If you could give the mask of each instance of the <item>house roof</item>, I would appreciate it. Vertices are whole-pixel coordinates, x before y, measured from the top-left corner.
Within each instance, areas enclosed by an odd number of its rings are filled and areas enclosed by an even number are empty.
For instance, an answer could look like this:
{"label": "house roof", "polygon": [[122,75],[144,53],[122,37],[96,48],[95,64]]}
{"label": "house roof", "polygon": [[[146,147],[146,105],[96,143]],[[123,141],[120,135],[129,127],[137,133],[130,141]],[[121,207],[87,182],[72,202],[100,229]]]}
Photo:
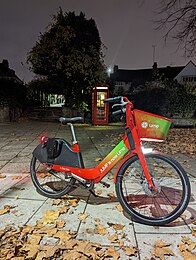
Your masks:
{"label": "house roof", "polygon": [[159,75],[163,75],[168,78],[170,79],[174,79],[180,72],[185,66],[179,66],[173,67],[169,66],[160,68],[157,68],[157,64],[155,63],[152,68],[142,69],[131,70],[123,69],[118,69],[118,66],[114,66],[114,74],[113,72],[110,76],[111,80],[116,81],[131,82],[135,81],[139,81],[143,82],[151,80],[155,72],[159,74]]}

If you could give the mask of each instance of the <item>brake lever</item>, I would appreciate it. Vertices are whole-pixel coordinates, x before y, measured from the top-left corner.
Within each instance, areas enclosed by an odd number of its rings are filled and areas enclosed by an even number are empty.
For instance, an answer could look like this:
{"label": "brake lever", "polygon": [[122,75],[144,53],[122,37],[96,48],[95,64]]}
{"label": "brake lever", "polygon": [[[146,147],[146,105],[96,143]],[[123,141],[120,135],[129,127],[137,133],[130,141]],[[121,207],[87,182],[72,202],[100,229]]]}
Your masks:
{"label": "brake lever", "polygon": [[121,107],[125,106],[128,102],[124,102],[123,100],[123,103],[119,104],[114,104],[112,107],[112,109],[117,106],[121,106]]}
{"label": "brake lever", "polygon": [[122,106],[122,104],[114,104],[113,106],[112,104],[112,109],[117,106]]}

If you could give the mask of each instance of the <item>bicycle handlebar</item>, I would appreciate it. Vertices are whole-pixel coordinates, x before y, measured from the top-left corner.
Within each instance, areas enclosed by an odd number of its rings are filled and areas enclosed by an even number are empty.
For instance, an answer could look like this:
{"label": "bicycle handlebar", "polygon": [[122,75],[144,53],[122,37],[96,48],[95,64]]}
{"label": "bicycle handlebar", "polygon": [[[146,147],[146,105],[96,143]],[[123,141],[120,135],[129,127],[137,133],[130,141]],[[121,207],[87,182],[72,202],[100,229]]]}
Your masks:
{"label": "bicycle handlebar", "polygon": [[113,112],[112,111],[112,115],[116,116],[122,114],[124,112],[122,110],[118,110]]}
{"label": "bicycle handlebar", "polygon": [[122,96],[117,96],[117,97],[105,99],[104,102],[104,103],[115,102],[121,102],[122,100]]}
{"label": "bicycle handlebar", "polygon": [[111,113],[115,116],[121,114],[126,113],[126,105],[129,103],[131,106],[132,108],[132,104],[128,99],[128,98],[120,96],[117,96],[117,97],[105,99],[104,102],[105,103],[114,102],[112,103],[117,102],[119,102],[119,104],[116,104],[111,107],[114,108],[116,106],[120,106],[121,108],[122,109],[113,112]]}

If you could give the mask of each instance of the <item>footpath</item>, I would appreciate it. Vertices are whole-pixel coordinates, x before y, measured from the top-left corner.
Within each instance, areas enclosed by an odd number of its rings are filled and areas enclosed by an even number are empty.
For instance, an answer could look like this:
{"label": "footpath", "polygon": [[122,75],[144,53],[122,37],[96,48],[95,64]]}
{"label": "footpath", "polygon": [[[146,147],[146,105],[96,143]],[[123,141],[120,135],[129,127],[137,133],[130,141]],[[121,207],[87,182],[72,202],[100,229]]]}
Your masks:
{"label": "footpath", "polygon": [[[122,211],[117,209],[119,209],[112,178],[114,170],[103,180],[112,185],[108,188],[104,187],[100,184],[95,187],[95,191],[100,197],[94,197],[87,191],[79,188],[71,195],[75,200],[75,204],[71,202],[66,213],[60,215],[60,219],[64,224],[63,229],[74,233],[77,240],[88,241],[100,244],[104,248],[111,246],[114,250],[109,259],[138,259],[142,260],[153,259],[189,259],[184,257],[179,253],[184,250],[178,245],[182,244],[185,248],[184,251],[189,251],[191,255],[196,253],[196,231],[195,233],[196,216],[196,157],[185,154],[173,155],[181,162],[185,168],[189,176],[192,190],[191,200],[187,209],[179,220],[168,225],[159,227],[155,226],[149,226],[134,222]],[[37,193],[32,183],[29,173],[29,167],[33,149],[38,145],[38,136],[42,134],[53,137],[57,136],[64,138],[70,142],[71,138],[69,127],[54,123],[36,122],[31,121],[27,122],[0,124],[0,230],[2,230],[8,225],[19,227],[26,225],[34,225],[42,219],[45,212],[58,209],[60,201],[47,198],[42,196]],[[99,163],[99,159],[106,156],[120,137],[120,126],[100,126],[76,125],[76,134],[82,151],[84,162],[86,167],[93,167]],[[169,244],[158,247],[163,252],[161,257],[156,258],[155,245],[160,240]],[[125,246],[133,249],[133,253],[126,254],[126,250],[122,250],[120,240],[123,240]],[[54,242],[54,238],[51,236],[43,242],[46,245]],[[10,208],[5,214],[1,214],[6,205]],[[166,250],[171,250],[174,255],[165,255]],[[95,232],[97,227],[102,228],[99,232]],[[80,259],[73,256],[67,259]],[[20,259],[11,257],[6,259]],[[53,257],[49,259],[63,259]],[[99,259],[97,257],[88,259]],[[194,255],[191,259],[196,259]]]}

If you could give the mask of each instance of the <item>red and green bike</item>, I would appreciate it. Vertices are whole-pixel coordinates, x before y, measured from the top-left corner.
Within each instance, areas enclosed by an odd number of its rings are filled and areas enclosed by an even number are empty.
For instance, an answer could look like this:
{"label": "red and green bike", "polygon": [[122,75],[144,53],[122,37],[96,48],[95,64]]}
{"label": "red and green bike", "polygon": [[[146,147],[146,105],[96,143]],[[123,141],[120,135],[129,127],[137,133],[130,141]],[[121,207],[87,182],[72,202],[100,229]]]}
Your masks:
{"label": "red and green bike", "polygon": [[94,185],[100,182],[107,186],[102,180],[117,163],[118,167],[114,176],[114,181],[117,197],[124,210],[135,220],[148,225],[163,225],[171,222],[180,216],[185,210],[189,202],[191,192],[189,180],[185,171],[179,163],[172,158],[159,152],[153,151],[142,147],[142,141],[164,141],[172,121],[166,118],[142,111],[134,109],[131,102],[125,97],[106,98],[105,102],[118,102],[115,107],[119,106],[119,110],[113,112],[114,116],[120,114],[124,115],[126,120],[124,137],[108,155],[95,168],[85,168],[79,146],[72,123],[82,120],[80,117],[70,118],[59,118],[63,124],[70,124],[73,142],[71,145],[65,140],[61,138],[48,138],[43,136],[40,143],[33,152],[30,169],[32,180],[38,192],[46,197],[55,198],[61,197],[70,191],[79,184],[96,196],[94,192]]}

